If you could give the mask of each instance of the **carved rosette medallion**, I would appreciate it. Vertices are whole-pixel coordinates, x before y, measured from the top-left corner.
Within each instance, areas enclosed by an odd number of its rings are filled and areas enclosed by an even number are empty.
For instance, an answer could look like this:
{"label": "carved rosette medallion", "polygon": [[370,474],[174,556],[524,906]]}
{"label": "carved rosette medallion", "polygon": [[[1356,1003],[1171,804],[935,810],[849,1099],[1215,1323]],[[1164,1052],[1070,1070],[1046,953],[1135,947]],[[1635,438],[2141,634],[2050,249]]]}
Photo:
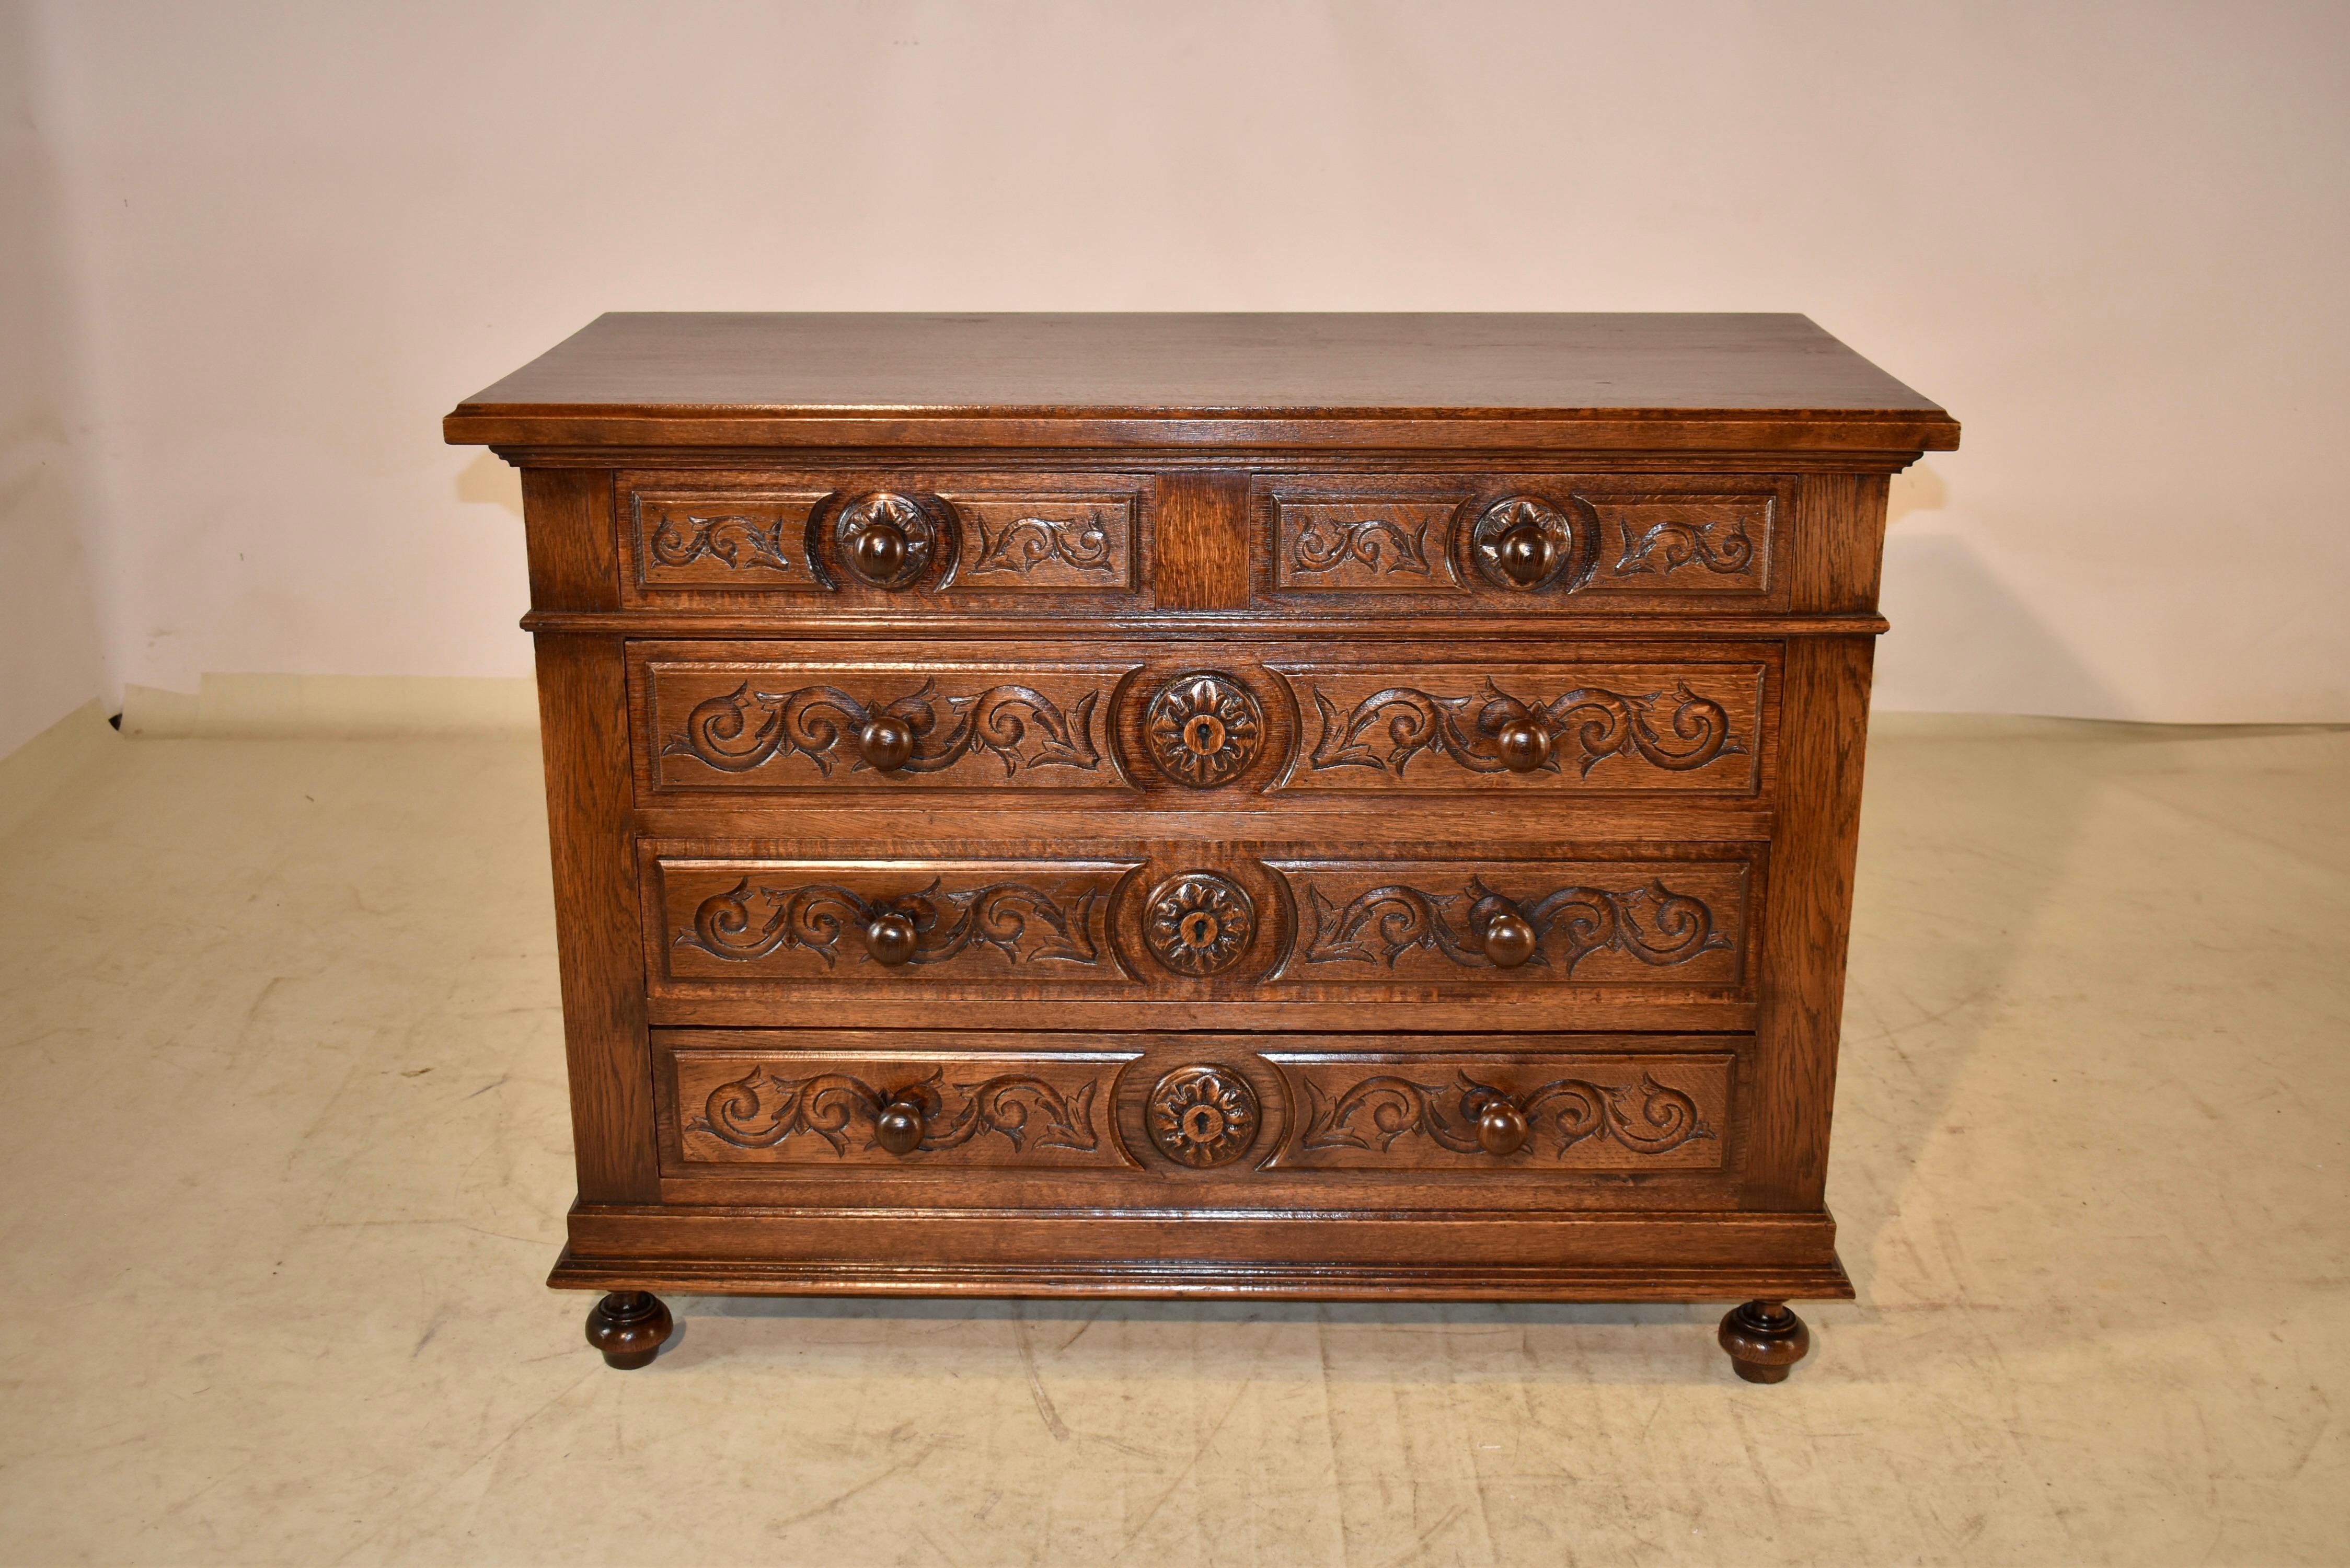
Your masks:
{"label": "carved rosette medallion", "polygon": [[1171,877],[1153,889],[1146,904],[1144,939],[1154,957],[1170,971],[1188,976],[1205,977],[1230,968],[1245,951],[1256,929],[1253,901],[1239,885],[1222,875],[1201,871]]}
{"label": "carved rosette medallion", "polygon": [[1172,1159],[1196,1168],[1215,1168],[1239,1158],[1253,1142],[1262,1119],[1257,1096],[1243,1077],[1230,1069],[1191,1064],[1166,1074],[1152,1089],[1147,1106],[1147,1126],[1156,1146]]}
{"label": "carved rosette medallion", "polygon": [[931,574],[952,550],[955,535],[951,512],[941,500],[879,491],[859,496],[842,506],[833,519],[832,533],[840,563],[857,578],[877,588],[892,589],[905,587]]}
{"label": "carved rosette medallion", "polygon": [[1197,671],[1178,676],[1158,691],[1146,711],[1142,732],[1151,761],[1170,780],[1191,788],[1212,788],[1228,783],[1244,772],[1258,756],[1263,735],[1263,713],[1255,697],[1236,679],[1217,671]]}
{"label": "carved rosette medallion", "polygon": [[1579,587],[1590,566],[1588,545],[1570,517],[1559,507],[1536,496],[1516,495],[1494,503],[1478,516],[1470,532],[1469,553],[1479,574],[1492,586],[1515,593]]}

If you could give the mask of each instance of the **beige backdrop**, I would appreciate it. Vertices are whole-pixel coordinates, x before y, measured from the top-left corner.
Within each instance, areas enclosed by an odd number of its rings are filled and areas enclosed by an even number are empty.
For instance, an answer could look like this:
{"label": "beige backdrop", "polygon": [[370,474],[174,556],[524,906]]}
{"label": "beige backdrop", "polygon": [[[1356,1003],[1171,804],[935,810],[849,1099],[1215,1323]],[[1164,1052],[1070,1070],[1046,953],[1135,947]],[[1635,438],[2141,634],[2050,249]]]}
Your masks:
{"label": "beige backdrop", "polygon": [[1804,310],[1960,416],[1967,448],[1924,463],[1896,489],[1879,704],[2183,721],[2350,720],[2350,547],[2340,473],[2350,244],[2350,7],[2335,5],[816,5],[5,4],[6,396],[0,750],[84,700],[130,683],[192,690],[203,672],[510,676],[528,670],[515,484],[492,459],[437,442],[445,408],[607,308],[1411,308]]}

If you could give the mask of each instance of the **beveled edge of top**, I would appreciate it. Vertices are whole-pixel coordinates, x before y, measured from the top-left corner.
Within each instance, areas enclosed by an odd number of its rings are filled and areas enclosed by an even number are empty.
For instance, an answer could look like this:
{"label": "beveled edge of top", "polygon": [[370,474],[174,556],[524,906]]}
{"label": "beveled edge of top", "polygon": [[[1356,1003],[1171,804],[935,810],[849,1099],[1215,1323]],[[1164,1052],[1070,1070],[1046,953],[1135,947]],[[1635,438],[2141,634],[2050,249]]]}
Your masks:
{"label": "beveled edge of top", "polygon": [[1273,450],[1483,445],[1546,449],[1950,451],[1960,428],[1946,412],[1798,315],[1180,314],[1024,315],[611,313],[457,407],[442,422],[447,441],[502,446],[1081,447]]}

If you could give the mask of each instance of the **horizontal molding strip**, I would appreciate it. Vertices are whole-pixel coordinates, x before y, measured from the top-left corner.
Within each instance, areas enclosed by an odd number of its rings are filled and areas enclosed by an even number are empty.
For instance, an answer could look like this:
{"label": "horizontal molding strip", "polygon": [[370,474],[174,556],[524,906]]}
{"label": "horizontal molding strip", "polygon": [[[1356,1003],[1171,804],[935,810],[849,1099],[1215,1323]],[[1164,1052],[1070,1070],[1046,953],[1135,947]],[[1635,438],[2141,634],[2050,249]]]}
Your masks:
{"label": "horizontal molding strip", "polygon": [[948,612],[892,615],[827,607],[802,597],[768,616],[642,611],[533,610],[518,622],[525,632],[650,638],[842,639],[883,635],[1018,636],[1035,641],[1095,642],[1107,633],[1127,633],[1178,641],[1189,636],[1212,644],[1235,634],[1296,639],[1324,630],[1343,630],[1351,638],[1439,643],[1448,647],[1534,636],[1553,643],[1565,639],[1654,640],[1661,638],[1744,640],[1794,637],[1874,637],[1888,631],[1891,623],[1877,615],[1799,614],[1771,616],[1631,613],[1513,618],[1506,621],[1469,613],[1393,621],[1345,614],[1264,616],[1245,611],[1158,610],[1141,614],[1061,617],[1041,627],[1036,616],[985,616]]}

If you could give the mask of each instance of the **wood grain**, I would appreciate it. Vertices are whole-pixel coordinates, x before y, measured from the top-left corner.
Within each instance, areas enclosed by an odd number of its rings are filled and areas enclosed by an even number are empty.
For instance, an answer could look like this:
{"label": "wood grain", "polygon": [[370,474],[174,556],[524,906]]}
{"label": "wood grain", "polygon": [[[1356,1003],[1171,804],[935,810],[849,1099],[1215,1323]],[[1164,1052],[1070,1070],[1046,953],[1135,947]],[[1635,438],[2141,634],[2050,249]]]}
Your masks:
{"label": "wood grain", "polygon": [[1207,610],[1245,607],[1249,599],[1249,476],[1244,472],[1211,472],[1161,476],[1157,489],[1157,557],[1152,569],[1157,605],[1160,609]]}
{"label": "wood grain", "polygon": [[1344,1298],[1743,1301],[1721,1340],[1751,1378],[1784,1374],[1798,1335],[1787,1298],[1849,1295],[1824,1201],[1888,474],[1958,437],[1949,416],[1798,317],[608,317],[450,415],[448,439],[489,441],[523,468],[580,1199],[554,1283],[616,1292],[601,1329],[632,1366],[650,1351],[616,1324],[667,1322],[648,1291]]}

